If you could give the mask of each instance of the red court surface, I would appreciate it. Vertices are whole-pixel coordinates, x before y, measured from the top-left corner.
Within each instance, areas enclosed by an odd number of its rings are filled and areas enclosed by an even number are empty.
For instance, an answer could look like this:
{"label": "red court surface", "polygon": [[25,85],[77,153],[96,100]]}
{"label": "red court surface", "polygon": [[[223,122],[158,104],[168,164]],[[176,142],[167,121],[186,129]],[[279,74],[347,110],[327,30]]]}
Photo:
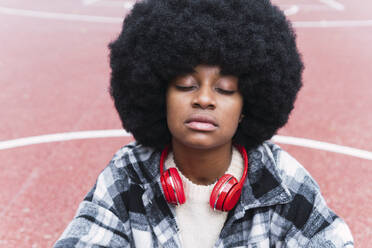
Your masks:
{"label": "red court surface", "polygon": [[[107,44],[119,33],[123,16],[130,10],[131,2],[108,0],[76,0],[52,1],[0,0],[0,172],[0,247],[51,247],[72,218],[80,202],[94,183],[97,176],[118,149],[129,142],[130,137],[112,137],[52,142],[8,148],[10,141],[14,139],[51,134],[96,130],[120,129],[121,125],[108,93],[109,73]],[[279,131],[280,136],[298,137],[366,150],[367,158],[363,158],[295,145],[282,144],[278,138],[278,144],[285,148],[307,168],[319,184],[329,206],[349,224],[355,239],[356,247],[371,247],[372,233],[372,112],[372,48],[372,2],[357,0],[352,1],[340,0],[275,0],[294,23],[298,38],[298,45],[305,63],[304,86],[299,95],[296,107],[287,126]]]}

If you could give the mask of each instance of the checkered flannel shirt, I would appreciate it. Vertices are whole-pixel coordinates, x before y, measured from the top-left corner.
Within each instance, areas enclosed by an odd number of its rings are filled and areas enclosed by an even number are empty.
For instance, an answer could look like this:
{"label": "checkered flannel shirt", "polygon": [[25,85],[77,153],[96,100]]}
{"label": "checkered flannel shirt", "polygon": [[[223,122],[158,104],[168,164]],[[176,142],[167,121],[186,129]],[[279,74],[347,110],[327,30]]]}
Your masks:
{"label": "checkered flannel shirt", "polygon": [[[347,225],[329,209],[320,193],[318,185],[301,165],[287,153],[276,145],[265,141],[261,146],[249,152],[249,169],[240,200],[234,209],[230,211],[214,247],[253,247],[257,248],[268,247],[353,247],[353,238]],[[177,219],[175,215],[175,206],[169,205],[164,198],[160,182],[160,174],[159,167],[160,153],[134,142],[119,150],[108,165],[99,176],[95,185],[80,205],[76,215],[56,243],[54,247],[173,247],[181,247],[181,242],[178,233]]]}

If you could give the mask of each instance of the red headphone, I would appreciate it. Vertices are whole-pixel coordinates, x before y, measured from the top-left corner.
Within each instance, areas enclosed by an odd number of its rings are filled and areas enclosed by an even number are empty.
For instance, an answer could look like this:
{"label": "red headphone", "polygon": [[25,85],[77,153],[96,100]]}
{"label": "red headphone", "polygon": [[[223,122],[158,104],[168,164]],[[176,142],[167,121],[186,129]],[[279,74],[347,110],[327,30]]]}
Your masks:
{"label": "red headphone", "polygon": [[[214,210],[229,211],[235,206],[238,201],[240,197],[243,185],[247,174],[248,168],[248,159],[246,151],[244,147],[240,145],[236,145],[236,147],[242,155],[244,160],[244,171],[241,180],[238,182],[234,176],[230,174],[226,174],[221,177],[218,181],[214,187],[210,197],[210,205]],[[169,147],[166,147],[162,152],[160,162],[161,183],[167,202],[173,204],[180,205],[186,202],[182,181],[176,168],[170,168],[164,172],[163,170],[165,158],[166,158],[168,153]]]}

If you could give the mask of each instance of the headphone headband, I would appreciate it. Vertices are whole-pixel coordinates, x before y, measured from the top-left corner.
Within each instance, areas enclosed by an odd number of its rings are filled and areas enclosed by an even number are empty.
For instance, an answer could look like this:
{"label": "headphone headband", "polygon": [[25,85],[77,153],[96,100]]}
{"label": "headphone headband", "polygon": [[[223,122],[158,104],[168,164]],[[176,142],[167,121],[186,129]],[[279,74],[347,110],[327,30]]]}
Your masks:
{"label": "headphone headband", "polygon": [[[244,169],[243,174],[239,182],[237,181],[235,177],[229,174],[223,175],[218,181],[214,187],[212,193],[210,197],[210,205],[213,209],[217,209],[223,211],[230,211],[236,204],[240,197],[244,182],[246,178],[248,171],[248,158],[246,150],[242,145],[235,144],[235,146],[241,154],[243,158],[244,162]],[[161,182],[165,197],[168,203],[175,204],[183,204],[186,200],[183,188],[183,184],[181,179],[176,168],[171,168],[164,172],[164,163],[169,151],[169,146],[166,146],[163,150],[161,154],[160,160],[160,164]]]}

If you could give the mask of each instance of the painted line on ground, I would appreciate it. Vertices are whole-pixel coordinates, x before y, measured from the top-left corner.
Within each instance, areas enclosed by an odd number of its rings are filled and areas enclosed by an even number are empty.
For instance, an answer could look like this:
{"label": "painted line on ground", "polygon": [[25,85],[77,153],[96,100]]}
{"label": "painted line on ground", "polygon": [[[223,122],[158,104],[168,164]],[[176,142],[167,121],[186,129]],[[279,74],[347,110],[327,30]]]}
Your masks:
{"label": "painted line on ground", "polygon": [[[56,142],[72,140],[83,139],[101,138],[116,137],[131,137],[131,134],[121,129],[115,129],[111,130],[96,130],[75,132],[71,132],[51,134],[38,136],[34,136],[4,141],[0,141],[0,150],[8,149],[36,144]],[[277,135],[271,139],[275,142],[285,144],[298,146],[320,150],[343,154],[368,160],[372,160],[372,152],[358,149],[350,147],[344,146],[308,139],[293,137]]]}
{"label": "painted line on ground", "polygon": [[320,2],[330,7],[339,11],[343,11],[345,9],[344,5],[340,3],[335,0],[317,0]]}
{"label": "painted line on ground", "polygon": [[101,6],[115,8],[123,8],[128,10],[132,8],[135,3],[136,2],[124,1],[126,2],[116,1],[101,1],[96,3],[95,2],[94,6]]}
{"label": "painted line on ground", "polygon": [[372,152],[345,146],[338,145],[330,143],[313,140],[309,139],[277,135],[272,138],[273,141],[278,143],[291,145],[304,147],[309,148],[326,151],[342,154],[360,158],[370,160],[372,160]]}
{"label": "painted line on ground", "polygon": [[82,0],[84,6],[85,5],[91,5],[97,2],[101,1],[102,0]]}
{"label": "painted line on ground", "polygon": [[[10,15],[30,17],[38,18],[51,19],[73,21],[97,22],[100,23],[123,23],[123,17],[112,17],[96,16],[86,15],[72,14],[49,12],[27,10],[11,8],[1,7],[0,5],[0,13]],[[345,27],[372,27],[372,20],[338,20],[332,21],[322,20],[320,21],[296,21],[292,22],[293,26],[297,28],[322,28]]]}
{"label": "painted line on ground", "polygon": [[25,146],[44,143],[58,142],[63,141],[82,139],[104,138],[113,137],[131,137],[131,135],[124,130],[97,130],[87,131],[71,132],[51,134],[44,135],[38,136],[34,136],[16,139],[4,141],[0,141],[0,150],[8,149]]}
{"label": "painted line on ground", "polygon": [[32,17],[36,18],[49,19],[59,20],[78,21],[92,22],[105,23],[122,23],[124,18],[114,17],[95,16],[87,15],[72,14],[60,13],[50,12],[38,11],[18,9],[2,7],[0,5],[0,13],[5,14],[19,16]]}
{"label": "painted line on ground", "polygon": [[358,20],[332,21],[322,20],[320,21],[298,21],[292,22],[294,27],[299,28],[324,28],[343,27],[372,27],[372,20]]}
{"label": "painted line on ground", "polygon": [[284,14],[287,16],[294,15],[294,14],[298,13],[299,9],[300,8],[296,5],[293,5],[287,9],[284,10]]}

